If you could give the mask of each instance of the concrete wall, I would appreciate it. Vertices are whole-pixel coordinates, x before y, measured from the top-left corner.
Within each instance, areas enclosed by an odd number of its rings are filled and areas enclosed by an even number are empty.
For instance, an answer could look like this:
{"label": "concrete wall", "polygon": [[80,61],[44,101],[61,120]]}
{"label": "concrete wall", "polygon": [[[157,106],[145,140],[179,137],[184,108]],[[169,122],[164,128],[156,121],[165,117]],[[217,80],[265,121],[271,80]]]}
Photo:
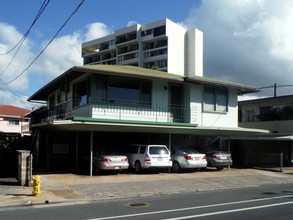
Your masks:
{"label": "concrete wall", "polygon": [[185,71],[187,76],[203,76],[203,32],[197,29],[192,29],[187,31],[185,40]]}
{"label": "concrete wall", "polygon": [[32,156],[30,153],[30,151],[23,150],[19,150],[18,153],[18,173],[17,178],[20,186],[29,186],[31,182],[32,178]]}
{"label": "concrete wall", "polygon": [[185,76],[184,75],[185,49],[185,37],[186,29],[180,26],[169,20],[167,20],[166,25],[166,34],[168,38],[168,72],[171,73]]}

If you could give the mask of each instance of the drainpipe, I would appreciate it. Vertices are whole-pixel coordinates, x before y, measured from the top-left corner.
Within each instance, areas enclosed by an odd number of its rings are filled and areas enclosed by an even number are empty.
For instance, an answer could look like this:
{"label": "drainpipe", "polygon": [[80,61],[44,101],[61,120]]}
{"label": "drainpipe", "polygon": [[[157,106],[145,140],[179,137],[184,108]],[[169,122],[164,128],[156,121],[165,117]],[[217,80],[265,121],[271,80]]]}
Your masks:
{"label": "drainpipe", "polygon": [[[230,136],[228,136],[228,152],[231,153],[230,150]],[[230,164],[228,167],[228,170],[230,170]]]}
{"label": "drainpipe", "polygon": [[78,173],[78,149],[79,151],[78,147],[79,137],[79,132],[76,132],[76,155],[75,162],[76,160],[75,168],[75,172]]}
{"label": "drainpipe", "polygon": [[90,176],[92,176],[93,172],[93,131],[91,131],[91,135],[90,139],[91,137],[90,142]]}
{"label": "drainpipe", "polygon": [[[169,134],[168,139],[168,147],[170,152],[171,152],[171,148],[172,140],[171,141],[172,136],[170,132]],[[169,168],[169,174],[171,172],[171,168]]]}

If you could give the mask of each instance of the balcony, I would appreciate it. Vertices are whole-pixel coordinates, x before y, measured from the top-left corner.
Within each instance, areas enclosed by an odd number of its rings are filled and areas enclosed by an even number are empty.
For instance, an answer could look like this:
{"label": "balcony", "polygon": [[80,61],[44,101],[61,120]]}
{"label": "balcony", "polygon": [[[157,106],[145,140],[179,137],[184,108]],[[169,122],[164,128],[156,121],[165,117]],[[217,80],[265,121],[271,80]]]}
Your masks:
{"label": "balcony", "polygon": [[119,36],[116,37],[116,45],[125,43],[136,40],[137,38],[137,33],[135,32],[131,33],[130,33]]}
{"label": "balcony", "polygon": [[[73,117],[82,117],[94,119],[122,120],[134,121],[157,122],[161,122],[170,123],[177,122],[190,123],[191,114],[191,110],[189,106],[171,106],[151,105],[151,103],[134,103],[129,100],[107,100],[99,101],[90,99],[92,98],[87,98],[87,102],[83,99],[75,99],[74,101],[75,107],[72,108],[72,100],[65,102],[56,106],[52,109],[47,111],[47,115],[43,118],[42,117],[42,122],[56,120],[64,120],[69,119]],[[198,114],[197,110],[193,110],[192,112]]]}
{"label": "balcony", "polygon": [[139,47],[138,44],[136,44],[134,45],[129,46],[118,48],[117,54],[119,54],[117,55],[128,53],[135,51],[138,51]]}

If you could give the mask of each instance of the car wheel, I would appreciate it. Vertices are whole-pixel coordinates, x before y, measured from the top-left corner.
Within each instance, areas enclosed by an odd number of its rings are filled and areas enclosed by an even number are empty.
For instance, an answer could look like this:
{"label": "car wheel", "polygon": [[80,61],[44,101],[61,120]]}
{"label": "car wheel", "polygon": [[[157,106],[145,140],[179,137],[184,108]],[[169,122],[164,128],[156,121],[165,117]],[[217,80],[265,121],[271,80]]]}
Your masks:
{"label": "car wheel", "polygon": [[224,167],[216,167],[217,170],[220,171],[224,169]]}
{"label": "car wheel", "polygon": [[135,164],[135,171],[136,173],[140,173],[141,171],[141,165],[139,161],[136,161]]}
{"label": "car wheel", "polygon": [[172,167],[172,171],[176,173],[180,171],[181,169],[180,164],[176,161],[174,161]]}

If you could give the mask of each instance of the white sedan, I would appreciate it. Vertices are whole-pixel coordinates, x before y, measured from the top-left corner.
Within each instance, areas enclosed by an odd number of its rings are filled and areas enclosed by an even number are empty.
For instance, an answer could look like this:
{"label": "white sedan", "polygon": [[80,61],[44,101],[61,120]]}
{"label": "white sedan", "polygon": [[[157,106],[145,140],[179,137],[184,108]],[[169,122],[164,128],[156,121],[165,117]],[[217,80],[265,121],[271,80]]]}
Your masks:
{"label": "white sedan", "polygon": [[129,168],[129,165],[127,156],[117,154],[109,153],[105,154],[101,153],[97,153],[93,159],[94,163],[94,169],[96,172],[104,170],[118,170],[116,171],[124,170]]}

